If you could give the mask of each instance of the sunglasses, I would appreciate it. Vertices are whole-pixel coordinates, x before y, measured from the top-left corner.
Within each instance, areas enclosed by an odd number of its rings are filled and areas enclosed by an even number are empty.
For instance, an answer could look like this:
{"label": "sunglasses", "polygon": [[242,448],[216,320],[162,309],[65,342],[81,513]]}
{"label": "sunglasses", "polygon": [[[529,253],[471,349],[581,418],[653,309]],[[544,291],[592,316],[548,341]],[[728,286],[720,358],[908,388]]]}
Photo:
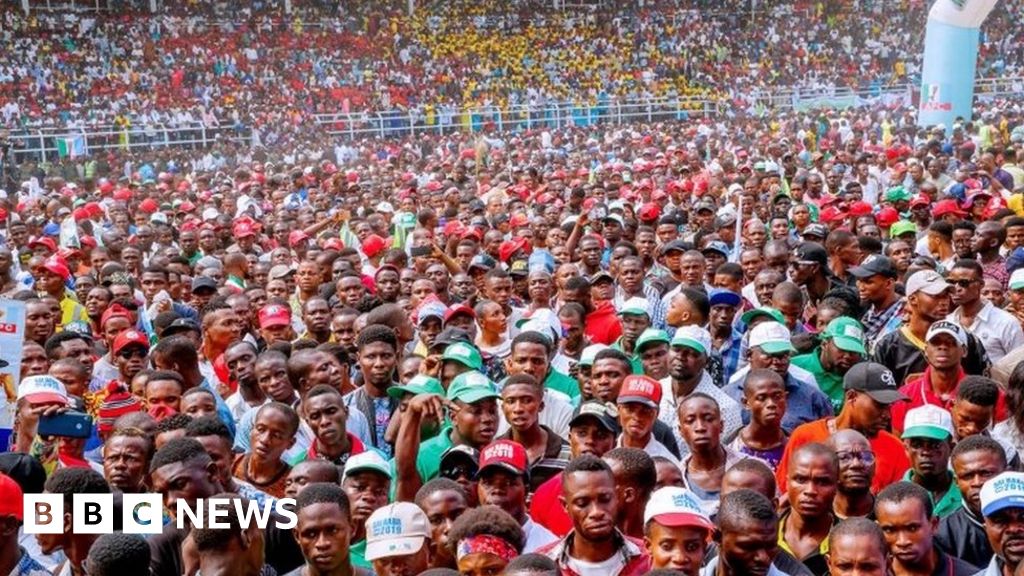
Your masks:
{"label": "sunglasses", "polygon": [[148,355],[148,351],[140,348],[131,348],[129,349],[120,351],[118,354],[119,357],[126,359],[137,358],[141,358],[145,359]]}

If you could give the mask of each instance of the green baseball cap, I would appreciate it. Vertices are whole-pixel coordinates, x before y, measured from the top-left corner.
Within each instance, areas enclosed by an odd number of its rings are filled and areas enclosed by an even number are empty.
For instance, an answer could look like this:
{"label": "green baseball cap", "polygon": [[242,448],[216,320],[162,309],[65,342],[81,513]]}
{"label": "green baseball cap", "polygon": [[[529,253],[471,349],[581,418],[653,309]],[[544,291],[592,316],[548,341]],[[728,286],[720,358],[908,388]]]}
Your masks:
{"label": "green baseball cap", "polygon": [[644,315],[650,317],[650,313],[648,303],[646,299],[637,297],[633,297],[624,302],[622,307],[619,311],[619,315],[636,315],[634,316]]}
{"label": "green baseball cap", "polygon": [[937,406],[925,404],[907,412],[905,416],[904,431],[902,435],[902,439],[913,438],[928,438],[943,441],[951,440],[954,431],[952,419],[949,412]]}
{"label": "green baseball cap", "polygon": [[884,198],[885,201],[889,202],[908,201],[912,198],[912,194],[903,187],[901,186],[897,186],[886,191]]}
{"label": "green baseball cap", "polygon": [[429,376],[418,374],[411,379],[408,384],[401,386],[392,386],[387,389],[388,396],[395,399],[400,399],[406,394],[418,395],[427,393],[444,396],[445,392],[439,380]]}
{"label": "green baseball cap", "polygon": [[917,226],[912,222],[904,220],[900,220],[890,226],[890,237],[896,237],[908,233],[917,233]]}
{"label": "green baseball cap", "polygon": [[446,347],[442,355],[442,361],[453,361],[458,362],[469,368],[477,371],[482,370],[483,365],[482,358],[479,351],[473,346],[464,342],[456,342]]}
{"label": "green baseball cap", "polygon": [[408,212],[404,212],[400,214],[397,220],[397,226],[404,228],[416,228],[416,218],[415,214]]}
{"label": "green baseball cap", "polygon": [[743,324],[748,325],[756,318],[763,317],[769,320],[779,322],[777,323],[785,324],[785,318],[779,310],[769,307],[759,307],[745,312],[741,315],[740,320]]}
{"label": "green baseball cap", "polygon": [[864,346],[864,332],[860,323],[849,317],[841,316],[832,320],[821,334],[822,338],[830,338],[839,349],[844,351],[857,353],[862,355],[866,354],[866,350]]}
{"label": "green baseball cap", "polygon": [[582,366],[592,366],[594,363],[596,355],[601,351],[609,347],[609,346],[602,344],[592,344],[583,349],[579,363]]}
{"label": "green baseball cap", "polygon": [[671,343],[668,334],[664,330],[648,328],[641,333],[635,345],[635,350],[640,353],[646,344],[656,343]]}
{"label": "green baseball cap", "polygon": [[671,347],[687,347],[703,355],[709,355],[712,348],[712,340],[708,331],[698,326],[683,326],[676,330],[671,343]]}
{"label": "green baseball cap", "polygon": [[497,387],[492,381],[480,372],[472,371],[461,374],[454,378],[447,392],[447,399],[453,401],[458,400],[470,404],[486,399],[500,397]]}

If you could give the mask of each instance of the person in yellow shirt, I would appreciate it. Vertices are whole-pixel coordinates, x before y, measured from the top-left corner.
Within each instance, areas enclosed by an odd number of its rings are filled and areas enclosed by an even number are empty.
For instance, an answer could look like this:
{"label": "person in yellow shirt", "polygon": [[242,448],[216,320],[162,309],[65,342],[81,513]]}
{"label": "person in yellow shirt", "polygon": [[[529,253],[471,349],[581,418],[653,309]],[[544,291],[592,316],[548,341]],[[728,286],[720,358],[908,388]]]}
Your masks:
{"label": "person in yellow shirt", "polygon": [[73,329],[77,331],[90,332],[89,318],[86,309],[75,299],[74,292],[67,289],[66,283],[70,276],[70,270],[63,260],[56,256],[52,256],[45,260],[41,267],[37,272],[37,282],[39,290],[41,296],[51,296],[59,302],[61,310],[61,320],[57,330]]}

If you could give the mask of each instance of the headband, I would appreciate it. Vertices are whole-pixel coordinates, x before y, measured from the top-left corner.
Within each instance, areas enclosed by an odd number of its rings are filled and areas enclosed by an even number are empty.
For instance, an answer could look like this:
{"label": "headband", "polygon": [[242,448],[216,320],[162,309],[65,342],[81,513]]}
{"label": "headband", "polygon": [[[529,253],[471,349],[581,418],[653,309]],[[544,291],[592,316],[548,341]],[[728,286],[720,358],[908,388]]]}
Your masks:
{"label": "headband", "polygon": [[493,535],[482,534],[462,539],[458,542],[456,553],[456,559],[459,561],[470,554],[483,553],[488,553],[496,556],[508,563],[520,553],[509,543],[505,540]]}

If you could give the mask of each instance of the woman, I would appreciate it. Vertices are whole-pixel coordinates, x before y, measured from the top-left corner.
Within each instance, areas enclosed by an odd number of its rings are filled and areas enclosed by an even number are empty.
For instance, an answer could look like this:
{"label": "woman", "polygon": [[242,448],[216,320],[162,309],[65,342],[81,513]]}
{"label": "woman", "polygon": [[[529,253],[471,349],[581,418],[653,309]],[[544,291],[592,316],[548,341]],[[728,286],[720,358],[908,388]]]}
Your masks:
{"label": "woman", "polygon": [[467,511],[457,518],[449,533],[449,546],[455,557],[458,570],[463,576],[488,576],[502,573],[510,561],[522,553],[524,537],[522,529],[519,524],[512,516],[495,506],[484,506]]}

